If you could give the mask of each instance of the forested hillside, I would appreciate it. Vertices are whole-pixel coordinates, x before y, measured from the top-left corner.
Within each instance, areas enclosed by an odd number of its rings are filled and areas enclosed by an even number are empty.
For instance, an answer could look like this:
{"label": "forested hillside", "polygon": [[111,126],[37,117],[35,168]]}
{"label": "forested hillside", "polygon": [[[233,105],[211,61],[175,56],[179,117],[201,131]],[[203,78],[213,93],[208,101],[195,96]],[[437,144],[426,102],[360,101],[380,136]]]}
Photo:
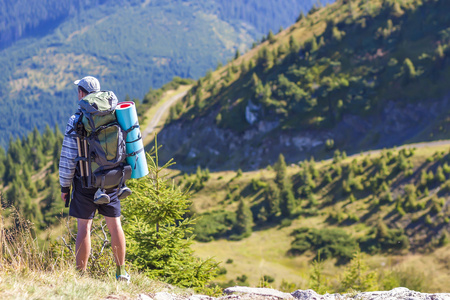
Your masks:
{"label": "forested hillside", "polygon": [[[42,36],[57,28],[59,24],[70,17],[84,12],[101,5],[126,7],[131,6],[160,6],[164,1],[129,0],[96,0],[92,1],[84,0],[45,0],[38,3],[30,0],[21,0],[15,1],[1,0],[0,5],[0,49],[24,37],[37,35]],[[238,23],[244,21],[253,26],[261,33],[277,29],[281,26],[285,27],[290,25],[298,16],[300,11],[307,12],[314,5],[318,5],[318,1],[311,0],[303,1],[294,0],[284,1],[240,1],[234,0],[228,1],[216,0],[212,2],[204,1],[198,1],[198,3],[213,6],[223,20],[233,20]],[[175,4],[181,4],[188,1],[171,1]],[[326,0],[322,3],[333,2],[330,0]]]}
{"label": "forested hillside", "polygon": [[288,162],[295,162],[314,155],[320,159],[331,156],[333,149],[338,148],[354,154],[367,149],[390,147],[410,142],[450,138],[448,87],[447,82],[450,74],[449,43],[450,18],[446,12],[450,7],[448,1],[385,0],[381,1],[339,1],[300,17],[296,24],[278,34],[270,34],[264,42],[244,55],[237,54],[234,61],[200,79],[184,99],[172,112],[172,121],[160,134],[161,143],[166,147],[167,158],[172,157],[186,167],[194,167],[199,164],[214,169],[260,168],[275,161],[278,153],[283,153]]}
{"label": "forested hillside", "polygon": [[85,75],[97,76],[103,84],[103,88],[114,90],[122,101],[127,96],[139,99],[151,88],[157,88],[168,82],[175,76],[196,79],[233,56],[237,49],[242,52],[250,47],[253,41],[268,33],[268,29],[275,31],[294,22],[301,10],[306,12],[312,5],[312,1],[291,0],[282,5],[277,1],[223,1],[215,0],[165,1],[123,0],[119,1],[107,0],[90,1],[78,0],[14,1],[0,0],[0,63],[2,70],[0,77],[0,103],[2,110],[0,121],[0,145],[7,147],[9,136],[20,137],[27,134],[36,126],[42,133],[46,124],[63,126],[69,115],[76,107],[72,82]]}
{"label": "forested hillside", "polygon": [[[205,257],[213,256],[222,261],[231,260],[223,265],[220,284],[224,286],[257,284],[265,273],[273,285],[286,289],[290,280],[292,284],[299,284],[301,276],[322,264],[322,279],[309,278],[330,293],[344,288],[331,278],[342,278],[342,273],[330,269],[348,264],[358,249],[366,254],[365,264],[374,257],[371,267],[373,284],[381,289],[390,289],[385,285],[406,286],[418,290],[449,290],[446,283],[450,277],[449,268],[445,265],[436,266],[433,280],[427,280],[418,272],[404,269],[397,273],[403,259],[413,253],[430,253],[450,243],[450,154],[448,145],[418,148],[388,149],[378,153],[364,154],[347,157],[346,153],[336,150],[333,159],[326,161],[315,161],[314,157],[294,165],[287,166],[283,155],[279,156],[276,163],[264,169],[252,172],[232,171],[212,173],[207,169],[198,168],[196,172],[178,177],[180,186],[191,187],[194,211],[200,218],[195,227],[196,239],[202,243],[197,246]],[[255,253],[251,264],[247,264],[249,259],[245,253]],[[380,265],[380,257],[386,258],[390,265]],[[241,264],[246,267],[235,268]]]}
{"label": "forested hillside", "polygon": [[0,149],[0,197],[2,208],[8,210],[8,214],[12,212],[10,208],[15,207],[25,219],[36,225],[35,231],[39,232],[57,223],[65,204],[60,199],[60,188],[58,174],[59,157],[63,138],[62,134],[57,127],[53,130],[47,126],[42,136],[36,128],[22,139],[10,140],[8,150]]}

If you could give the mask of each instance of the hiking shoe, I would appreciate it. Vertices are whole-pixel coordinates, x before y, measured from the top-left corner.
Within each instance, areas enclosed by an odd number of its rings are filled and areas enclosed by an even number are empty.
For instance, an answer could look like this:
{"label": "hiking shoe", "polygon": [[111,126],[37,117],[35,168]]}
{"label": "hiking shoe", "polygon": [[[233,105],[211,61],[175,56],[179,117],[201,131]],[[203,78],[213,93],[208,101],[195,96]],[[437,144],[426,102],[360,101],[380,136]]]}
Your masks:
{"label": "hiking shoe", "polygon": [[127,197],[132,194],[131,188],[130,190],[129,188],[125,186],[121,188],[120,188],[118,192],[118,199],[121,200],[125,199]]}
{"label": "hiking shoe", "polygon": [[124,274],[126,275],[117,275],[116,273],[116,279],[117,281],[121,281],[129,283],[130,281],[130,275],[127,273]]}
{"label": "hiking shoe", "polygon": [[94,196],[94,203],[98,205],[110,203],[110,197],[100,189],[98,189]]}

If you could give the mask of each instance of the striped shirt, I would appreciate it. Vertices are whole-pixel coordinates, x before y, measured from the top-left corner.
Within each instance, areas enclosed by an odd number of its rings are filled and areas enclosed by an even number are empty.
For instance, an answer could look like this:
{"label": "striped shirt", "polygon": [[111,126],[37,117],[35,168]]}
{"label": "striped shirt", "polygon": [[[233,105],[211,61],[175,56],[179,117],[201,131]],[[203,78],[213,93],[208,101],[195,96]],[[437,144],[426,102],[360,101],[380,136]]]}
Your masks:
{"label": "striped shirt", "polygon": [[[69,120],[66,127],[65,134],[61,150],[59,166],[59,176],[61,188],[61,192],[69,192],[70,187],[75,173],[76,165],[77,164],[75,160],[78,155],[78,151],[77,142],[75,137],[70,135],[69,131],[73,130],[75,122],[78,116],[72,115]],[[72,134],[76,133],[72,131]]]}

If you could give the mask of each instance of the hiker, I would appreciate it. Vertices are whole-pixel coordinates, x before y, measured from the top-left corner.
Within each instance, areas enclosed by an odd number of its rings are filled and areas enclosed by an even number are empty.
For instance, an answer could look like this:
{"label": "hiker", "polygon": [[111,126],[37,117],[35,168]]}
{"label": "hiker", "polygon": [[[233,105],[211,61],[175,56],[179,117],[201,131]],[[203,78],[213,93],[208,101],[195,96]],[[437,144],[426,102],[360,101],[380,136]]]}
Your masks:
{"label": "hiker", "polygon": [[[120,281],[129,281],[130,277],[125,268],[125,253],[126,249],[125,240],[125,236],[121,224],[121,210],[120,199],[122,194],[128,195],[132,193],[125,185],[120,189],[100,189],[96,187],[86,187],[80,174],[81,164],[82,160],[78,163],[81,145],[77,137],[72,134],[76,129],[76,124],[79,124],[80,113],[71,116],[67,124],[60,157],[59,171],[61,190],[61,198],[67,203],[71,199],[70,204],[69,215],[77,219],[76,256],[76,268],[85,273],[91,248],[91,239],[90,235],[93,219],[97,210],[99,214],[103,215],[111,236],[111,243],[116,265],[116,279]],[[77,86],[78,96],[78,102],[90,94],[100,92],[100,82],[94,77],[88,76],[74,82]],[[71,185],[72,189],[71,198],[69,193]]]}

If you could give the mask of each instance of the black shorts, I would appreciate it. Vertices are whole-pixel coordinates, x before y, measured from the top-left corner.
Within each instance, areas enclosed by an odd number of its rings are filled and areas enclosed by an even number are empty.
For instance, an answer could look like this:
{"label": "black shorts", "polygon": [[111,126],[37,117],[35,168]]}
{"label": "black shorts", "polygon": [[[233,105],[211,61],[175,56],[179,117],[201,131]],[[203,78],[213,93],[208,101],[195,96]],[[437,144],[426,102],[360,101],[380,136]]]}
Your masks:
{"label": "black shorts", "polygon": [[76,218],[83,219],[93,219],[97,209],[98,213],[107,217],[121,217],[121,208],[120,201],[117,196],[117,189],[107,190],[106,192],[110,198],[110,203],[98,205],[94,203],[94,195],[98,188],[93,188],[87,189],[82,187],[80,180],[74,177],[73,184],[72,199],[70,204],[69,215]]}

